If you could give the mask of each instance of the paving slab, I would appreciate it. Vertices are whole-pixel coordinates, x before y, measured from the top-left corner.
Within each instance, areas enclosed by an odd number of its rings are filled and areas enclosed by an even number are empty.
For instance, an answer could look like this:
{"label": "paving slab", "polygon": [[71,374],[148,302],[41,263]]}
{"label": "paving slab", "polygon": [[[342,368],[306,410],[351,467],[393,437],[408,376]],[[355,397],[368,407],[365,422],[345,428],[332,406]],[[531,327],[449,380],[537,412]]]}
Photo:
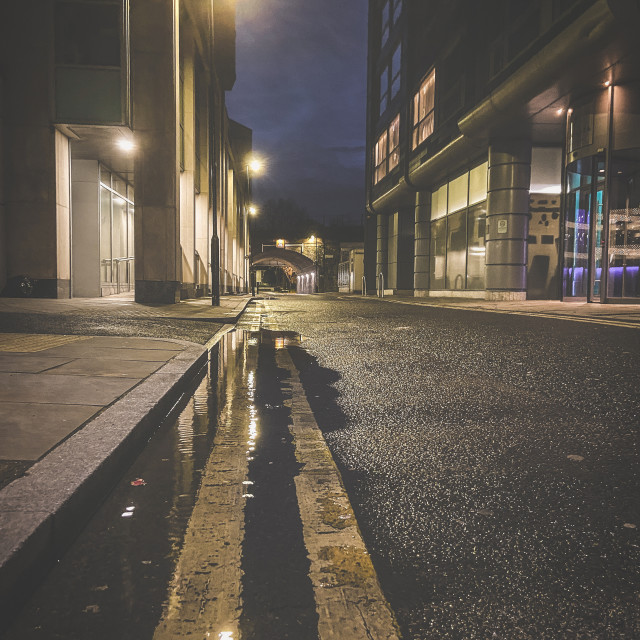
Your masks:
{"label": "paving slab", "polygon": [[93,336],[85,338],[85,344],[95,348],[139,349],[144,350],[183,351],[184,345],[177,341],[173,342],[169,340],[163,339],[111,336]]}
{"label": "paving slab", "polygon": [[142,379],[150,375],[163,364],[166,360],[159,360],[146,361],[110,358],[77,358],[56,368],[43,371],[47,375],[79,375]]}
{"label": "paving slab", "polygon": [[95,347],[86,342],[85,343],[65,345],[47,350],[48,355],[55,356],[77,358],[87,358],[98,357],[102,359],[114,359],[119,361],[126,360],[133,360],[149,362],[165,362],[176,355],[176,350],[162,349],[130,349],[111,347],[101,347],[98,354]]}
{"label": "paving slab", "polygon": [[96,406],[90,405],[45,404],[5,402],[0,402],[0,460],[19,460],[34,461],[39,459],[53,447],[80,427],[96,413]]}
{"label": "paving slab", "polygon": [[6,353],[0,352],[0,372],[12,373],[39,373],[65,364],[71,361],[71,358],[43,356],[24,353]]}
{"label": "paving slab", "polygon": [[[140,378],[112,378],[104,376],[88,376],[33,374],[0,373],[0,402],[14,402],[19,399],[22,403],[53,403],[104,406],[113,402],[138,383]],[[47,380],[42,380],[45,375]]]}
{"label": "paving slab", "polygon": [[54,335],[44,334],[28,334],[4,333],[0,335],[0,352],[15,352],[26,353],[46,350],[56,346],[87,340],[88,338],[84,336]]}

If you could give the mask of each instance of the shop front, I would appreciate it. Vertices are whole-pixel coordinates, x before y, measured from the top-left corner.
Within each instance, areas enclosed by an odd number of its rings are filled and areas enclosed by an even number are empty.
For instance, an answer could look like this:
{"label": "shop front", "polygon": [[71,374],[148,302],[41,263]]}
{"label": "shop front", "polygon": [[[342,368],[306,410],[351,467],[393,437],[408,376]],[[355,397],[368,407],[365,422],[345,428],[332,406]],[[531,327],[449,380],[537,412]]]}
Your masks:
{"label": "shop front", "polygon": [[569,301],[640,303],[640,128],[638,87],[611,87],[598,98],[577,108],[570,116],[568,136],[569,155],[565,175],[563,270],[562,298]]}

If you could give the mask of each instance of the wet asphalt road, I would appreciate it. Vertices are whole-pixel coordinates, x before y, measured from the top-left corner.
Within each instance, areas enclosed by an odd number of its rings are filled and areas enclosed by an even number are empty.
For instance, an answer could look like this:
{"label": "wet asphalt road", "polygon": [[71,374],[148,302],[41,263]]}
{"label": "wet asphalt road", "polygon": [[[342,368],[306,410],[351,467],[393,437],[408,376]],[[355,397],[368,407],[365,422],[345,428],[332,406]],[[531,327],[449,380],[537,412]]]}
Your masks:
{"label": "wet asphalt road", "polygon": [[[341,470],[386,594],[394,608],[405,639],[628,639],[640,637],[638,441],[640,331],[559,320],[414,306],[336,296],[283,296],[269,302],[272,323],[303,335],[303,349],[291,348],[314,412]],[[83,558],[59,568],[65,580],[44,588],[60,595],[57,606],[47,596],[40,610],[53,613],[62,621],[57,636],[28,608],[22,616],[31,635],[22,628],[12,637],[100,637],[84,623],[92,617],[107,637],[148,637],[157,617],[172,558],[177,551],[212,434],[197,407],[216,413],[220,392],[196,392],[194,417],[182,418],[177,431],[167,430],[167,442],[149,447],[86,532]],[[150,320],[87,313],[76,317],[3,314],[2,330],[167,337],[207,342],[216,327],[206,322]],[[97,540],[106,545],[106,529],[130,527],[143,519],[123,520],[121,514],[129,503],[150,514],[149,527],[162,534],[157,541],[142,528],[116,535],[112,547],[98,551]],[[132,487],[129,480],[140,475],[149,481],[143,489]],[[102,599],[112,592],[118,603],[117,615]],[[104,573],[84,557],[103,557]],[[78,566],[88,575],[79,577],[77,598],[69,585],[79,576]],[[151,492],[168,508],[167,515],[149,499]],[[185,433],[196,438],[200,448],[185,445]],[[104,588],[115,580],[123,589]]]}
{"label": "wet asphalt road", "polygon": [[638,458],[640,331],[541,318],[413,306],[336,296],[284,296],[270,303],[273,321],[280,328],[302,333],[304,350],[294,355],[318,422],[340,467],[383,586],[398,617],[405,639],[640,639],[640,502]]}

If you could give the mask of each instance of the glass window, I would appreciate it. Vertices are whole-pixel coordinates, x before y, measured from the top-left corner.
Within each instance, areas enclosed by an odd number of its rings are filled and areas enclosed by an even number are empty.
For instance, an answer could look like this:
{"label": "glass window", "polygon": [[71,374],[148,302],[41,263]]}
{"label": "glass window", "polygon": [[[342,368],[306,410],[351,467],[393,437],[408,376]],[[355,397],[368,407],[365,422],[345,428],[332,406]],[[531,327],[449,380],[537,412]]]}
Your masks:
{"label": "glass window", "polygon": [[485,239],[486,217],[486,203],[470,208],[468,212],[467,223],[467,277],[466,288],[472,290],[480,290],[485,288]]}
{"label": "glass window", "polygon": [[391,30],[399,20],[402,10],[402,0],[386,0],[382,8],[381,15],[381,47],[384,47],[388,40]]}
{"label": "glass window", "polygon": [[[431,228],[431,276],[434,289],[463,290],[480,290],[485,288],[485,241],[486,219],[486,184],[487,162],[442,186],[431,195],[431,218],[433,222]],[[474,198],[480,198],[484,193],[484,199],[470,207],[467,204],[467,195],[471,188],[473,182]]]}
{"label": "glass window", "polygon": [[398,22],[400,15],[402,11],[402,0],[393,0],[393,22],[394,24]]}
{"label": "glass window", "polygon": [[466,207],[468,202],[469,173],[466,173],[449,183],[448,207],[447,209],[450,213]]}
{"label": "glass window", "polygon": [[134,257],[134,221],[135,209],[134,205],[129,204],[128,209],[128,257]]}
{"label": "glass window", "polygon": [[439,290],[445,289],[446,246],[446,235],[447,218],[443,218],[431,223],[430,258],[430,270],[431,274],[430,285],[430,289]]}
{"label": "glass window", "polygon": [[100,191],[100,256],[101,278],[101,283],[110,283],[112,278],[111,261],[111,243],[112,239],[111,220],[111,192],[102,185]]}
{"label": "glass window", "polygon": [[387,173],[386,161],[387,157],[387,139],[388,135],[386,130],[379,138],[375,146],[375,172],[374,183],[379,182]]}
{"label": "glass window", "polygon": [[95,2],[58,2],[55,7],[55,60],[57,64],[80,66],[119,67],[121,63],[121,31],[120,6],[116,4],[107,4]]}
{"label": "glass window", "polygon": [[434,113],[435,91],[435,70],[433,70],[423,82],[419,90],[414,97],[413,144],[413,150],[431,135],[434,129]]}
{"label": "glass window", "polygon": [[472,205],[487,199],[487,177],[488,163],[486,162],[471,170],[469,176],[469,205]]}
{"label": "glass window", "polygon": [[400,138],[399,134],[400,118],[399,113],[391,123],[388,128],[380,136],[375,146],[374,153],[374,161],[375,165],[374,178],[374,185],[378,182],[399,164],[399,146]]}
{"label": "glass window", "polygon": [[381,74],[380,79],[380,115],[382,115],[386,109],[388,104],[389,98],[389,68],[387,65]]}
{"label": "glass window", "polygon": [[447,184],[445,184],[436,191],[432,193],[431,208],[431,219],[433,220],[445,216],[447,212]]}
{"label": "glass window", "polygon": [[398,114],[391,124],[388,131],[389,155],[388,168],[389,172],[399,164],[399,146],[400,138],[399,131],[400,117]]}
{"label": "glass window", "polygon": [[393,99],[398,93],[400,89],[401,79],[401,45],[398,46],[393,53],[391,67],[391,88],[390,99]]}
{"label": "glass window", "polygon": [[390,0],[387,0],[384,4],[382,9],[381,18],[381,46],[385,45],[389,37],[390,29]]}
{"label": "glass window", "polygon": [[446,262],[446,289],[465,289],[466,283],[466,263],[467,241],[467,232],[466,227],[467,215],[467,211],[462,211],[448,216],[447,221],[447,242],[446,247],[447,251]]}
{"label": "glass window", "polygon": [[608,297],[636,298],[640,296],[640,150],[636,149],[630,151],[616,152],[612,159],[608,261]]}
{"label": "glass window", "polygon": [[564,257],[563,290],[564,297],[587,297],[589,250],[589,231],[591,215],[592,197],[592,158],[574,162],[567,169],[567,190],[564,248]]}

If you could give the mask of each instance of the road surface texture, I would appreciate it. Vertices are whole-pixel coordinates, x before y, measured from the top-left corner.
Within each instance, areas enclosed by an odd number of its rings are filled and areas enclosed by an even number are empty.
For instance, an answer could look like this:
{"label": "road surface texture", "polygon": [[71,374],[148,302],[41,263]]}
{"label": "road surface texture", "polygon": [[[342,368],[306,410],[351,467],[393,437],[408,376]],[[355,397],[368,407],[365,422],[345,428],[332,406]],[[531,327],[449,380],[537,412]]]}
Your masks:
{"label": "road surface texture", "polygon": [[640,364],[640,331],[542,318],[393,304],[382,300],[335,296],[284,296],[270,303],[272,324],[301,334],[304,349],[293,352],[318,422],[341,471],[383,587],[406,639],[504,640],[617,639],[640,638],[640,498],[638,455]]}
{"label": "road surface texture", "polygon": [[[209,371],[161,428],[78,539],[9,628],[6,640],[199,638],[265,640],[365,637],[372,640],[395,637],[392,620],[380,634],[366,621],[364,637],[343,629],[361,617],[339,609],[362,584],[377,585],[367,549],[405,640],[630,640],[640,637],[638,436],[640,329],[540,317],[421,306],[361,297],[285,295],[258,303],[212,357]],[[201,322],[113,318],[89,314],[60,318],[61,331],[182,338],[205,343],[211,333]],[[350,504],[327,465],[316,425],[321,429],[348,491]],[[38,333],[38,318],[18,314],[4,321]],[[374,613],[373,620],[384,618],[384,600],[358,596]],[[367,547],[357,539],[354,512]]]}
{"label": "road surface texture", "polygon": [[220,640],[398,640],[396,623],[382,592],[337,469],[314,417],[288,348],[299,344],[298,336],[272,331],[260,303],[249,308],[235,330],[224,334],[210,355],[209,365],[157,432],[71,547],[30,598],[7,627],[6,640],[48,639],[80,640],[213,638]]}

